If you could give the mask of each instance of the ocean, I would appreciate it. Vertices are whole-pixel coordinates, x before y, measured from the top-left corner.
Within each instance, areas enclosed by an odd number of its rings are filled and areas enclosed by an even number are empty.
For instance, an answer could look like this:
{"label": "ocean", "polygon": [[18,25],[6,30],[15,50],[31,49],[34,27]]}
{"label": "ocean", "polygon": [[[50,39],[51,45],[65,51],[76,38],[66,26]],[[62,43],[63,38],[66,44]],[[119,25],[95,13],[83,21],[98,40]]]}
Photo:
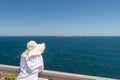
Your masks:
{"label": "ocean", "polygon": [[104,36],[83,36],[79,37],[79,36],[70,37],[66,37],[44,36],[30,36],[12,37],[6,37],[2,36],[4,37],[0,37],[0,64],[4,64],[11,65],[19,66],[20,58],[21,53],[25,51],[26,49],[26,43],[31,40],[35,40],[38,43],[46,42],[46,49],[43,55],[45,67],[45,69],[50,70],[60,71],[73,73],[89,75],[95,76],[99,76],[113,78],[119,78],[120,80],[120,37]]}

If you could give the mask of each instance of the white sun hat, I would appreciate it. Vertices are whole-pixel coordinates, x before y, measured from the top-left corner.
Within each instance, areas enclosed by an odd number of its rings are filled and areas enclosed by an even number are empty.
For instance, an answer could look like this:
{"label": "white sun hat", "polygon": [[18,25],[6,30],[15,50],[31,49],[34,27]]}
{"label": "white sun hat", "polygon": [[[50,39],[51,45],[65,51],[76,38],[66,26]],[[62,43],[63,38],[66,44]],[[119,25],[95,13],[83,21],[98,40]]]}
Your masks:
{"label": "white sun hat", "polygon": [[27,50],[24,51],[26,52],[23,52],[21,56],[27,58],[32,57],[30,56],[35,56],[40,55],[44,52],[45,48],[45,43],[37,44],[35,41],[31,40],[33,41],[29,41],[27,44]]}

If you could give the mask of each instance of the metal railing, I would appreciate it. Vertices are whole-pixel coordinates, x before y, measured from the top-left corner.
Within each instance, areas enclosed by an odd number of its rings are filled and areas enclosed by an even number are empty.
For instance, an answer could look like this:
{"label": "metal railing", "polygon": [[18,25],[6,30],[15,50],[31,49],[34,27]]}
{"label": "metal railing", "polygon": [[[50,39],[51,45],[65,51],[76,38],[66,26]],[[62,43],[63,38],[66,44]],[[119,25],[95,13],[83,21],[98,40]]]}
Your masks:
{"label": "metal railing", "polygon": [[[108,78],[100,77],[92,76],[77,74],[75,74],[63,72],[53,71],[47,70],[42,71],[44,72],[39,73],[39,77],[44,78],[46,78],[50,80],[119,80],[117,79]],[[9,72],[17,74],[19,73],[19,67],[15,66],[5,65],[0,64],[0,71],[5,72]]]}

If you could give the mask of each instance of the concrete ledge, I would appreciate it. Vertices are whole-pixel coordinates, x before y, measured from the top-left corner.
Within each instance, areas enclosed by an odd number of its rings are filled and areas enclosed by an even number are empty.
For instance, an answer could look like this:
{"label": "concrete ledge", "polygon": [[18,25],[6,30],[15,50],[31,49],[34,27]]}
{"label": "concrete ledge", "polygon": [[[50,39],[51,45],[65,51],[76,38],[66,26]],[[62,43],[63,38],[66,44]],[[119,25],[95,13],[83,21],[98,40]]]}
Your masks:
{"label": "concrete ledge", "polygon": [[37,80],[49,80],[45,78],[44,78],[40,78]]}
{"label": "concrete ledge", "polygon": [[[107,78],[101,77],[92,76],[77,74],[67,73],[63,72],[53,71],[47,70],[45,70],[39,74],[40,79],[41,78],[45,78],[55,80],[120,80],[118,79]],[[19,67],[15,66],[5,65],[0,64],[0,71],[7,72],[11,72],[17,74],[18,74],[19,70]]]}

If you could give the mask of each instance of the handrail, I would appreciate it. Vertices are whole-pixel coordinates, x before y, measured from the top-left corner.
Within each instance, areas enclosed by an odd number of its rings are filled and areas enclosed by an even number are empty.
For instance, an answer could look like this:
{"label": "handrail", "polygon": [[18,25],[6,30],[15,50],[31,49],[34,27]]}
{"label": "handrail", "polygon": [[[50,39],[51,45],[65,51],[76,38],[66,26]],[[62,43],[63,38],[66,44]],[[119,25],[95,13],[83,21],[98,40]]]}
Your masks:
{"label": "handrail", "polygon": [[[67,73],[63,72],[53,71],[47,70],[45,70],[39,74],[39,77],[44,78],[55,80],[119,80],[117,79],[108,78],[100,77],[92,76],[77,74]],[[5,72],[11,72],[17,74],[18,74],[19,70],[19,67],[15,66],[8,65],[4,65],[0,64],[0,71]]]}

